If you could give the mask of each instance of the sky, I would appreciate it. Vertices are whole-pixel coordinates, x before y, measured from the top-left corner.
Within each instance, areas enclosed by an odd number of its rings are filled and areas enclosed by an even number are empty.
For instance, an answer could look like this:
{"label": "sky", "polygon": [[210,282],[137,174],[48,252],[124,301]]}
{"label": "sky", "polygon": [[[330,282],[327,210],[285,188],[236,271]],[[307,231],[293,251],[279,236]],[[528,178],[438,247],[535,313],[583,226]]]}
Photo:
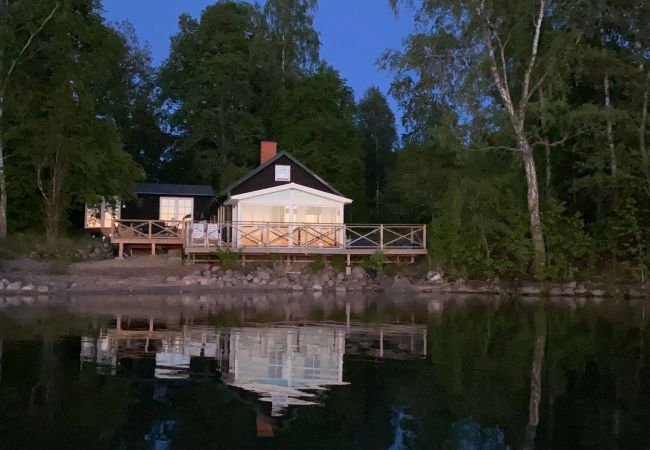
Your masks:
{"label": "sky", "polygon": [[[355,96],[358,100],[369,86],[377,86],[386,94],[390,86],[392,75],[379,69],[376,64],[377,60],[386,49],[400,49],[403,40],[412,28],[412,16],[403,12],[396,18],[388,4],[388,0],[320,0],[318,10],[315,16],[315,28],[319,32],[321,43],[321,58],[336,68],[354,91]],[[140,40],[149,44],[155,64],[158,65],[165,60],[169,52],[169,39],[178,29],[178,18],[181,13],[186,13],[198,18],[203,9],[215,0],[103,0],[106,19],[111,23],[126,20],[132,23]],[[399,115],[394,99],[388,99],[398,119]]]}

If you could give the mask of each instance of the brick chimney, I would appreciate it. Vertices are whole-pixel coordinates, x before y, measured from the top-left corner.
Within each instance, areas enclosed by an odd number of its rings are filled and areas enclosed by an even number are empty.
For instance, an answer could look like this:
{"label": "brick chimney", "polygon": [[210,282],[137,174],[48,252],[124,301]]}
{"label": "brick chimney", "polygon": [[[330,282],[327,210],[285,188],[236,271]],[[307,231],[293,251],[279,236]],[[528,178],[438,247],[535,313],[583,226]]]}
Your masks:
{"label": "brick chimney", "polygon": [[276,156],[277,152],[277,142],[263,141],[260,144],[260,165],[264,164],[271,159]]}

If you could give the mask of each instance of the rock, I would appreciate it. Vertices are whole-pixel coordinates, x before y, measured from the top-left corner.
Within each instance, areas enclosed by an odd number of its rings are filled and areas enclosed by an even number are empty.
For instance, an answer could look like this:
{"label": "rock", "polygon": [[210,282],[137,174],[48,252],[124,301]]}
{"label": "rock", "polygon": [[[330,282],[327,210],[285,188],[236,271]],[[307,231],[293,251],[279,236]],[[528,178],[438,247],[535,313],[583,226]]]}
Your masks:
{"label": "rock", "polygon": [[206,286],[210,284],[210,279],[208,278],[203,278],[199,280],[199,284],[202,286]]}
{"label": "rock", "polygon": [[22,291],[31,291],[35,290],[35,288],[32,284],[28,284],[22,287]]}
{"label": "rock", "polygon": [[169,283],[178,283],[180,281],[179,277],[173,276],[169,276],[166,278],[166,282]]}
{"label": "rock", "polygon": [[254,280],[255,278],[255,276],[251,273],[250,273],[246,275],[246,280],[249,281],[249,282]]}
{"label": "rock", "polygon": [[426,280],[430,283],[434,283],[434,284],[443,282],[443,275],[438,272],[433,271],[429,271],[426,276]]}
{"label": "rock", "polygon": [[321,291],[323,290],[323,286],[317,283],[313,285],[312,288],[313,291]]}
{"label": "rock", "polygon": [[16,281],[8,284],[6,287],[7,290],[21,290],[23,286],[21,281]]}
{"label": "rock", "polygon": [[212,273],[216,273],[220,272],[220,268],[217,266],[212,266],[210,269],[210,270]]}
{"label": "rock", "polygon": [[37,291],[40,293],[48,293],[49,291],[49,290],[48,286],[42,285],[37,287]]}
{"label": "rock", "polygon": [[588,292],[584,285],[580,285],[576,287],[574,291],[575,295],[584,295]]}
{"label": "rock", "polygon": [[558,287],[555,287],[550,289],[549,294],[552,296],[561,296],[564,294],[564,290],[562,288]]}
{"label": "rock", "polygon": [[543,292],[542,291],[539,287],[531,285],[524,285],[518,288],[519,295],[520,294],[526,296],[532,296],[539,295]]}
{"label": "rock", "polygon": [[181,283],[184,285],[192,285],[197,284],[197,283],[200,278],[195,275],[187,275],[189,276],[185,276],[181,279]]}
{"label": "rock", "polygon": [[347,288],[343,285],[337,285],[335,288],[335,292],[338,294],[344,294],[347,292]]}
{"label": "rock", "polygon": [[271,279],[272,275],[272,271],[269,269],[258,269],[256,272],[255,277],[259,279],[260,280],[264,280],[268,281]]}
{"label": "rock", "polygon": [[413,290],[414,286],[412,282],[408,279],[400,275],[398,275],[393,278],[393,281],[389,288],[391,290],[397,290],[402,291]]}
{"label": "rock", "polygon": [[80,285],[76,282],[72,282],[68,287],[70,288],[68,289],[74,289],[78,287]]}
{"label": "rock", "polygon": [[304,289],[305,288],[301,285],[299,284],[295,284],[292,286],[292,290],[295,291],[303,291]]}
{"label": "rock", "polygon": [[330,288],[334,287],[335,283],[333,280],[329,280],[328,282],[327,280],[327,287]]}
{"label": "rock", "polygon": [[2,288],[6,288],[10,283],[10,281],[6,279],[1,279],[0,282],[0,286],[2,286]]}
{"label": "rock", "polygon": [[224,281],[220,280],[217,280],[216,283],[216,287],[219,288],[223,288],[225,285]]}
{"label": "rock", "polygon": [[353,266],[352,269],[351,274],[352,278],[359,280],[365,279],[367,278],[367,274],[364,268],[363,268],[359,266]]}
{"label": "rock", "polygon": [[362,284],[358,282],[354,281],[353,281],[349,283],[347,287],[347,290],[352,291],[360,291],[362,288]]}
{"label": "rock", "polygon": [[344,280],[345,279],[345,275],[342,273],[338,273],[336,277],[336,280],[339,281],[339,282]]}
{"label": "rock", "polygon": [[628,292],[628,296],[632,298],[643,298],[648,296],[648,293],[636,288],[631,288]]}
{"label": "rock", "polygon": [[605,291],[604,291],[600,289],[592,289],[590,292],[590,294],[594,297],[603,297],[606,295]]}
{"label": "rock", "polygon": [[251,278],[253,279],[248,281],[252,281],[253,284],[258,284],[260,283],[260,279],[256,277],[253,277],[255,278]]}

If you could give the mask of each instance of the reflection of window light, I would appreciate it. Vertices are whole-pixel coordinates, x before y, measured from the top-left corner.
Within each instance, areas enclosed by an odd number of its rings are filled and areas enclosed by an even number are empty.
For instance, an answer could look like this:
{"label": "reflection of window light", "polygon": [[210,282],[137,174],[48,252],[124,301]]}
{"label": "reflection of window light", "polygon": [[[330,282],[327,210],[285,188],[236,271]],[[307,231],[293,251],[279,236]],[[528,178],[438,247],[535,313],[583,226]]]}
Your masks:
{"label": "reflection of window light", "polygon": [[291,167],[290,166],[282,165],[275,165],[275,181],[290,181],[290,172]]}

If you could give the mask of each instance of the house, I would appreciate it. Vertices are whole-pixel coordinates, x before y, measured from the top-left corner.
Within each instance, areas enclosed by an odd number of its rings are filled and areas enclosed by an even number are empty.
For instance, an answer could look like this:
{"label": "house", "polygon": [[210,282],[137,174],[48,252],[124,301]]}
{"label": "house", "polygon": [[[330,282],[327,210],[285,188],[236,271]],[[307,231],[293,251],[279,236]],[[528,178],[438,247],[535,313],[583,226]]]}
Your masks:
{"label": "house", "polygon": [[284,151],[278,152],[276,142],[262,142],[260,146],[260,165],[215,196],[209,186],[198,186],[140,183],[136,185],[136,198],[118,207],[103,203],[96,207],[86,209],[86,228],[103,230],[119,248],[119,256],[123,254],[125,248],[150,247],[153,255],[156,251],[156,246],[179,247],[191,261],[201,257],[213,258],[216,252],[231,251],[238,253],[243,263],[248,259],[260,259],[273,254],[294,262],[300,256],[313,259],[314,255],[342,255],[347,258],[348,267],[353,257],[363,257],[381,250],[389,259],[410,258],[426,253],[426,227],[422,225],[405,225],[345,224],[345,206],[353,202],[294,156]]}

